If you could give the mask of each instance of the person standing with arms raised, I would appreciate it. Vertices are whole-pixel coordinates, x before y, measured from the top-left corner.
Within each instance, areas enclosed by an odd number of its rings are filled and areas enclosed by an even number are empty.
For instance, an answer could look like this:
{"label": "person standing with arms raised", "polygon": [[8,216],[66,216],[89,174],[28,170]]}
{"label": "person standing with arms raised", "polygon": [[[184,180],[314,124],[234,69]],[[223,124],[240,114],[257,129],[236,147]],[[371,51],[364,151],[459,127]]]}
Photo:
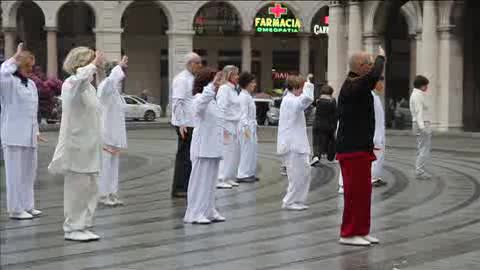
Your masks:
{"label": "person standing with arms raised", "polygon": [[340,238],[340,244],[366,246],[373,244],[377,244],[379,240],[369,235],[370,231],[370,219],[372,186],[371,181],[371,163],[375,160],[373,140],[375,129],[374,99],[371,92],[380,78],[383,71],[385,60],[385,54],[383,49],[379,46],[379,54],[373,63],[370,55],[365,52],[354,53],[349,60],[350,71],[341,88],[338,100],[339,122],[337,137],[337,158],[340,164],[344,190],[344,207]]}
{"label": "person standing with arms raised", "polygon": [[194,124],[193,109],[193,101],[194,97],[192,92],[195,75],[198,73],[202,66],[201,59],[198,54],[191,52],[185,56],[185,69],[175,76],[172,83],[172,115],[171,124],[175,127],[178,137],[178,143],[173,180],[171,193],[172,197],[187,197],[188,183],[190,176],[192,165],[190,158],[190,148]]}

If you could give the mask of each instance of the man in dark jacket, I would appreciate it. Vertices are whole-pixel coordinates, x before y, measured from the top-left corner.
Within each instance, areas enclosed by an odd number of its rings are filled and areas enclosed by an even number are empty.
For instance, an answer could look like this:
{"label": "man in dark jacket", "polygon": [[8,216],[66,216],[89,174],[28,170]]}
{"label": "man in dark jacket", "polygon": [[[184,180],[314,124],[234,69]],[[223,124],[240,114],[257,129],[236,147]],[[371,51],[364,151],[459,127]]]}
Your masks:
{"label": "man in dark jacket", "polygon": [[371,182],[371,164],[375,159],[373,152],[374,147],[373,140],[375,128],[374,101],[371,93],[382,73],[385,60],[385,51],[380,47],[379,54],[373,63],[372,56],[364,52],[356,53],[350,57],[350,71],[341,88],[338,101],[339,119],[339,126],[337,136],[337,158],[340,163],[344,184],[344,207],[340,243],[344,244],[366,246],[379,243],[378,239],[369,235],[370,229],[370,212],[372,187]]}

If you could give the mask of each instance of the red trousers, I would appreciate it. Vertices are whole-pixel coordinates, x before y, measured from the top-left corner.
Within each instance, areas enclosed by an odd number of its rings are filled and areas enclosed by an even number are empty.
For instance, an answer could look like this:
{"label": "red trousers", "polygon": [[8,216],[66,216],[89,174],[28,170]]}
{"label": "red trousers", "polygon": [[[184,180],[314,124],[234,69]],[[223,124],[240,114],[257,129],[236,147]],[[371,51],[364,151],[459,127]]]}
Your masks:
{"label": "red trousers", "polygon": [[375,158],[375,154],[368,152],[357,152],[353,153],[338,153],[337,158],[339,161],[343,178],[344,196],[344,208],[341,229],[341,237],[365,236],[369,234],[370,230],[372,185],[371,184],[371,165]]}

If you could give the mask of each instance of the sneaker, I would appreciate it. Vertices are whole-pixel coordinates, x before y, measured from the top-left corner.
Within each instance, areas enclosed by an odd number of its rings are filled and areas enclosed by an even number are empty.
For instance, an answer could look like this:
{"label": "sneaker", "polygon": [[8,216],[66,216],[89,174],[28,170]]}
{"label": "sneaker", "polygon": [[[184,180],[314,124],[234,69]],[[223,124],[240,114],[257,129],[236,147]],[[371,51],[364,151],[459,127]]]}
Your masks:
{"label": "sneaker", "polygon": [[431,179],[431,175],[427,173],[422,173],[424,174],[416,174],[415,177],[417,180],[429,180]]}
{"label": "sneaker", "polygon": [[114,193],[116,194],[110,194],[109,199],[110,197],[110,199],[116,207],[117,205],[119,206],[123,206],[124,204],[125,203],[121,200],[119,198],[118,194]]}
{"label": "sneaker", "polygon": [[226,220],[226,218],[219,214],[218,214],[212,218],[212,222],[225,222]]}
{"label": "sneaker", "polygon": [[344,194],[344,189],[341,185],[338,190],[338,194]]}
{"label": "sneaker", "polygon": [[206,218],[201,218],[197,220],[192,222],[192,224],[205,225],[211,224],[212,222],[212,221]]}
{"label": "sneaker", "polygon": [[238,183],[252,183],[258,180],[257,179],[255,176],[250,176],[252,177],[237,178],[236,181]]}
{"label": "sneaker", "polygon": [[387,183],[380,178],[377,178],[372,181],[372,186],[375,187],[379,187],[387,185]]}
{"label": "sneaker", "polygon": [[104,205],[106,206],[110,206],[110,207],[115,205],[115,204],[111,199],[109,195],[104,195],[106,196],[101,196],[98,201],[99,203]]}
{"label": "sneaker", "polygon": [[292,204],[287,206],[282,206],[283,209],[294,211],[303,211],[308,209],[308,206],[299,204],[294,203],[296,204]]}
{"label": "sneaker", "polygon": [[31,209],[33,210],[26,211],[34,217],[37,217],[41,215],[42,215],[42,211],[35,209]]}
{"label": "sneaker", "polygon": [[283,166],[280,168],[280,174],[283,176],[287,176],[287,168]]}
{"label": "sneaker", "polygon": [[223,182],[218,182],[216,186],[217,189],[231,189],[233,188],[232,185],[231,185],[227,183],[222,181]]}
{"label": "sneaker", "polygon": [[316,166],[320,161],[320,159],[316,156],[314,156],[310,162],[310,166]]}
{"label": "sneaker", "polygon": [[227,183],[228,184],[232,186],[233,187],[238,187],[239,185],[239,183],[233,180],[228,180]]}
{"label": "sneaker", "polygon": [[19,220],[26,220],[33,219],[34,216],[31,214],[25,211],[21,211],[23,212],[12,213],[9,215],[10,219]]}
{"label": "sneaker", "polygon": [[96,241],[100,239],[100,238],[101,237],[96,234],[88,230],[84,230],[83,232],[89,237],[90,241]]}
{"label": "sneaker", "polygon": [[370,246],[371,244],[372,243],[366,240],[362,237],[355,236],[353,237],[344,238],[342,237],[340,238],[339,243],[343,245],[362,246]]}
{"label": "sneaker", "polygon": [[64,234],[64,238],[65,240],[82,242],[92,241],[91,236],[83,231],[75,231],[71,232],[67,232]]}
{"label": "sneaker", "polygon": [[363,240],[364,239],[372,244],[377,244],[381,243],[378,241],[380,240],[376,238],[369,235],[365,235],[367,236],[363,236]]}

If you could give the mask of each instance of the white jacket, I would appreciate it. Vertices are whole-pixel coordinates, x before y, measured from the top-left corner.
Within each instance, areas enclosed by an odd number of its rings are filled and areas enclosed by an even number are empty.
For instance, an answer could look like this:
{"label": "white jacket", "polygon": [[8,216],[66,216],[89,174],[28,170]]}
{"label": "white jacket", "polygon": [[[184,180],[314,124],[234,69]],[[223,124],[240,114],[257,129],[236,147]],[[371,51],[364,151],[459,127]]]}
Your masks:
{"label": "white jacket", "polygon": [[310,154],[310,147],[307,134],[305,114],[304,112],[313,101],[313,90],[308,87],[304,89],[303,95],[295,96],[293,93],[289,92],[283,98],[280,108],[280,115],[278,128],[277,151],[278,155],[283,155],[292,152],[303,154]]}
{"label": "white jacket", "polygon": [[222,158],[223,146],[223,129],[221,113],[215,100],[215,93],[213,84],[211,83],[203,89],[203,93],[195,95],[193,103],[193,109],[195,122],[190,151],[190,157],[192,161],[198,158]]}
{"label": "white jacket", "polygon": [[193,111],[192,106],[194,97],[193,96],[193,91],[194,76],[189,70],[184,70],[177,75],[173,80],[172,85],[172,118],[171,123],[175,126],[183,126],[192,127],[194,126]]}
{"label": "white jacket", "polygon": [[78,69],[76,73],[65,80],[62,86],[62,116],[59,135],[59,140],[51,163],[48,168],[51,173],[58,174],[64,174],[69,171],[77,173],[98,173],[101,168],[101,159],[103,148],[101,116],[102,118],[101,106],[98,100],[95,89],[91,83],[93,76],[96,71],[96,65],[90,64],[86,66]]}
{"label": "white jacket", "polygon": [[374,137],[373,142],[374,140],[374,145],[377,147],[383,148],[385,145],[385,117],[384,108],[382,104],[381,100],[378,94],[373,91],[372,90],[372,95],[374,99],[374,103],[375,123],[375,128]]}
{"label": "white jacket", "polygon": [[103,131],[103,138],[104,144],[115,147],[125,149],[127,148],[127,141],[125,121],[125,104],[121,95],[121,90],[122,82],[125,76],[121,66],[119,65],[113,68],[109,76],[102,81],[99,85],[97,94],[100,102],[103,107],[102,115]]}
{"label": "white jacket", "polygon": [[419,89],[414,88],[410,97],[409,106],[410,104],[410,109],[412,117],[412,122],[416,122],[418,125],[420,129],[424,129],[425,125],[425,122],[430,122],[431,120],[430,111],[429,113],[429,108],[426,97],[426,93]]}
{"label": "white jacket", "polygon": [[241,116],[239,124],[241,130],[243,130],[247,127],[250,131],[254,131],[256,126],[257,126],[256,113],[256,106],[253,98],[251,94],[246,90],[242,89],[242,90],[239,95],[240,106],[241,110]]}
{"label": "white jacket", "polygon": [[235,135],[237,134],[238,124],[242,115],[241,110],[239,95],[235,89],[235,86],[229,82],[224,84],[218,89],[217,98],[217,103],[222,114],[224,122],[225,128],[230,134]]}
{"label": "white jacket", "polygon": [[12,74],[18,69],[14,58],[10,58],[1,65],[0,72],[0,95],[1,113],[0,117],[1,141],[2,145],[10,146],[37,147],[37,135],[39,131],[37,119],[38,105],[38,93],[35,84],[32,80],[27,80],[27,86],[24,85],[19,78]]}

